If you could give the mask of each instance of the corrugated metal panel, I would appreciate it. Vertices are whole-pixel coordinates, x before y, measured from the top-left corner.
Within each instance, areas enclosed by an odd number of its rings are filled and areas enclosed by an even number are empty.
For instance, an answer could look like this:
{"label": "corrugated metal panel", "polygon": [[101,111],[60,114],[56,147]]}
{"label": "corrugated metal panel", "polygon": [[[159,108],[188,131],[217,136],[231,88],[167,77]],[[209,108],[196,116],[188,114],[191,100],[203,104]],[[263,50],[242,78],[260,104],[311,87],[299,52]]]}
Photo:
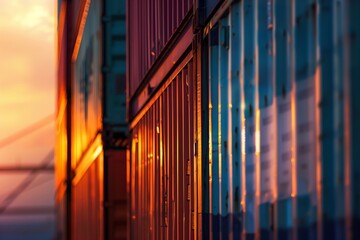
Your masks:
{"label": "corrugated metal panel", "polygon": [[194,225],[192,217],[194,213],[192,207],[194,199],[193,190],[193,174],[194,156],[192,151],[194,144],[194,124],[193,120],[194,106],[194,83],[192,75],[192,61],[189,61],[163,89],[161,94],[155,100],[132,130],[131,165],[131,239],[193,239]]}
{"label": "corrugated metal panel", "polygon": [[184,27],[179,33],[176,44],[166,51],[169,53],[159,62],[157,66],[153,68],[151,72],[151,76],[141,90],[139,89],[139,93],[132,98],[129,102],[129,117],[128,115],[130,121],[137,116],[137,115],[149,100],[156,91],[160,87],[163,82],[174,69],[178,64],[181,59],[188,57],[188,53],[191,51],[191,47],[193,39],[193,31],[191,27],[192,26],[189,20]]}
{"label": "corrugated metal panel", "polygon": [[257,133],[260,143],[258,147],[260,158],[259,174],[260,174],[259,194],[260,194],[258,214],[259,218],[258,226],[260,230],[260,234],[262,238],[271,237],[274,226],[274,203],[276,195],[275,188],[277,183],[276,176],[276,171],[277,147],[276,120],[274,91],[275,87],[275,80],[274,76],[275,72],[274,67],[275,48],[274,43],[274,10],[273,1],[260,1],[257,6],[258,16],[258,22],[259,30],[257,34],[259,59],[258,66],[258,101],[259,111],[257,116],[258,126]]}
{"label": "corrugated metal panel", "polygon": [[[204,50],[202,62],[193,61],[197,77],[204,76],[202,84],[207,86],[190,96],[197,98],[190,100],[193,110],[188,113],[187,104],[181,105],[182,88],[177,82],[185,76],[183,70],[159,96],[149,100],[145,108],[133,119],[140,119],[138,123],[132,125],[131,184],[132,188],[131,217],[131,235],[136,239],[144,239],[152,233],[155,239],[172,239],[188,235],[180,224],[182,189],[188,183],[181,163],[182,156],[193,146],[186,144],[187,132],[179,132],[180,126],[190,129],[189,136],[194,136],[194,164],[187,165],[185,173],[196,176],[189,179],[189,189],[191,204],[191,212],[185,212],[185,218],[190,217],[194,236],[206,239],[238,239],[244,236],[250,239],[359,239],[359,193],[357,181],[360,175],[358,159],[359,134],[357,121],[359,117],[358,81],[359,75],[359,24],[354,20],[360,5],[352,0],[335,1],[317,0],[245,0],[241,1],[226,1],[219,7],[203,30],[203,42],[199,49]],[[198,111],[199,97],[205,98],[202,107],[202,120]],[[201,137],[208,146],[199,145],[197,131],[202,131]],[[153,191],[156,205],[148,205],[146,201],[151,202]],[[196,120],[183,123],[187,115]],[[214,1],[205,1],[206,6],[216,5]],[[202,64],[205,74],[198,72]],[[207,156],[196,156],[200,151]],[[196,36],[192,45],[196,49]],[[202,221],[195,220],[203,214]],[[155,181],[155,190],[151,187]]]}
{"label": "corrugated metal panel", "polygon": [[275,23],[274,27],[275,41],[275,98],[276,116],[277,120],[276,124],[277,146],[277,198],[275,201],[275,222],[277,226],[277,235],[283,239],[291,239],[294,222],[294,203],[293,198],[296,193],[294,185],[296,184],[294,180],[296,175],[294,170],[295,158],[295,132],[296,124],[293,113],[295,110],[294,91],[293,72],[293,50],[294,46],[293,35],[293,10],[292,2],[280,0],[282,1],[275,1],[274,9],[275,13],[274,15]]}
{"label": "corrugated metal panel", "polygon": [[103,196],[102,187],[102,178],[100,173],[102,161],[102,158],[97,158],[92,164],[80,180],[73,188],[73,240],[92,239],[96,240],[99,239],[103,239],[103,226],[102,219],[103,221],[102,208]]}
{"label": "corrugated metal panel", "polygon": [[[276,0],[232,2],[227,12],[220,8],[221,16],[216,15],[204,29],[204,46],[208,46],[208,59],[203,63],[208,72],[204,81],[208,82],[209,139],[209,178],[204,178],[204,186],[209,186],[209,197],[203,205],[209,205],[210,221],[209,236],[213,238],[239,238],[242,230],[249,237],[291,239],[295,236],[299,239],[343,239],[351,233],[357,234],[356,230],[350,230],[350,226],[358,226],[356,211],[352,212],[346,204],[356,207],[357,190],[347,190],[346,181],[350,184],[351,180],[346,176],[351,160],[345,160],[349,153],[344,140],[346,129],[354,128],[346,119],[357,117],[355,107],[347,112],[347,107],[357,105],[356,97],[347,100],[342,97],[347,86],[356,86],[352,79],[359,71],[351,70],[346,74],[346,60],[354,66],[360,64],[356,56],[344,54],[344,46],[357,51],[354,38],[359,28],[351,26],[352,31],[342,28],[346,22],[345,14],[351,7],[342,1],[294,1]],[[234,215],[244,223],[243,228],[238,232],[232,227],[238,224]],[[353,35],[353,45],[345,45],[344,40]],[[356,166],[351,175],[356,179],[358,174]],[[239,140],[241,144],[241,154],[239,154]],[[241,202],[237,195],[241,191]],[[240,161],[241,170],[236,167]],[[353,144],[358,143],[355,136]],[[346,196],[346,191],[353,192]]]}
{"label": "corrugated metal panel", "polygon": [[132,96],[138,87],[150,68],[158,57],[175,31],[192,7],[192,1],[190,0],[138,0],[131,1],[128,1],[128,10],[129,16],[128,20],[129,58],[129,95]]}
{"label": "corrugated metal panel", "polygon": [[317,160],[316,152],[317,148],[317,123],[318,119],[316,106],[319,100],[316,97],[316,84],[317,58],[316,49],[317,45],[315,31],[317,23],[315,0],[308,0],[306,1],[297,1],[295,7],[295,13],[296,26],[294,32],[295,48],[294,52],[295,60],[294,66],[295,84],[295,94],[294,98],[296,103],[295,118],[296,126],[296,151],[295,155],[296,163],[296,189],[295,214],[297,225],[297,237],[304,236],[310,239],[314,239],[318,236],[316,235],[317,217],[316,212],[318,208],[316,186],[317,188],[317,180],[316,176]]}
{"label": "corrugated metal panel", "polygon": [[[211,178],[212,193],[209,200],[211,205],[212,213],[211,229],[210,236],[227,238],[231,236],[235,238],[240,238],[243,230],[247,237],[263,236],[270,237],[275,219],[278,229],[277,233],[280,239],[286,239],[288,229],[292,230],[292,169],[293,130],[292,112],[291,65],[291,42],[286,38],[278,43],[273,41],[277,31],[273,27],[274,16],[279,22],[279,32],[291,32],[290,17],[281,14],[291,12],[291,6],[284,2],[277,1],[278,15],[273,15],[274,7],[272,1],[244,1],[231,4],[229,13],[224,10],[224,14],[214,26],[205,41],[209,41],[209,58],[208,62],[209,70],[209,125],[211,130],[209,138]],[[274,44],[282,45],[275,58]],[[274,66],[286,66],[275,75]],[[244,225],[242,231],[234,227]],[[276,168],[279,172],[278,179],[276,175]],[[283,91],[276,91],[276,86]],[[283,159],[277,163],[276,159]]]}

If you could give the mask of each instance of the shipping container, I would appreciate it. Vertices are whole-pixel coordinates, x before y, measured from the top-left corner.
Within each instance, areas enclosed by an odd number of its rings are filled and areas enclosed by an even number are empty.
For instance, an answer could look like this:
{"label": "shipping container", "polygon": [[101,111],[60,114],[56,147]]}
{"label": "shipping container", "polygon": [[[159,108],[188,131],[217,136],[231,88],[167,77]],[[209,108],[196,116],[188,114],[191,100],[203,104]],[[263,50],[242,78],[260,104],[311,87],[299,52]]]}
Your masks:
{"label": "shipping container", "polygon": [[105,0],[58,1],[58,80],[56,166],[56,195],[58,218],[58,239],[126,239],[126,153],[127,135],[126,112],[126,70],[125,1]]}
{"label": "shipping container", "polygon": [[[355,17],[360,5],[356,0],[260,0],[224,1],[200,0],[193,2],[192,25],[186,28],[186,18],[174,31],[179,37],[170,39],[162,50],[182,57],[156,57],[153,64],[150,54],[144,62],[152,38],[140,37],[145,46],[129,43],[128,82],[134,86],[128,91],[131,151],[129,163],[130,239],[347,239],[359,239],[359,233],[359,159],[360,134],[356,122],[359,116],[358,84],[360,56],[358,36],[360,30]],[[148,1],[147,5],[128,7],[129,20],[127,32],[131,38],[133,29],[147,16],[157,15],[156,1]],[[191,48],[183,46],[187,37],[192,38]],[[166,29],[151,30],[152,24],[146,30],[155,33]],[[140,9],[150,6],[142,16]],[[192,34],[186,35],[190,27]],[[176,4],[175,0],[166,3]]]}
{"label": "shipping container", "polygon": [[194,170],[195,157],[192,155],[195,142],[195,130],[194,125],[196,117],[194,102],[196,87],[193,74],[193,54],[191,50],[192,36],[191,28],[189,26],[178,41],[179,43],[175,48],[170,50],[170,56],[180,60],[171,64],[177,68],[168,67],[167,62],[162,62],[163,71],[155,73],[149,84],[153,86],[161,86],[157,91],[153,90],[154,95],[146,89],[142,98],[138,98],[130,108],[130,116],[135,116],[131,122],[131,140],[130,187],[131,191],[130,216],[130,239],[174,239],[179,238],[190,239],[196,228],[194,220],[196,216],[196,196],[194,196],[196,185],[195,177],[191,174]]}
{"label": "shipping container", "polygon": [[[191,173],[193,168],[194,160],[191,152],[194,142],[194,108],[191,104],[194,94],[194,81],[191,75],[193,63],[190,56],[181,65],[176,73],[168,80],[167,87],[155,98],[153,104],[135,125],[132,134],[131,156],[133,160],[131,164],[131,181],[133,193],[131,201],[131,239],[147,239],[150,235],[150,239],[173,239],[182,238],[189,239],[192,233],[192,222],[194,211],[194,205],[192,191],[194,184]],[[178,112],[182,114],[174,116]]]}
{"label": "shipping container", "polygon": [[[129,218],[130,228],[130,239],[191,239],[197,226],[197,220],[202,218],[198,216],[197,187],[198,182],[192,173],[199,167],[195,165],[197,157],[193,155],[196,138],[195,124],[197,117],[195,101],[197,87],[193,67],[196,63],[192,49],[193,41],[191,1],[149,1],[145,4],[141,1],[128,1],[128,20],[127,24],[128,48],[128,80],[129,84],[128,93],[131,146],[129,170],[130,210]],[[136,13],[145,10],[143,15]]]}
{"label": "shipping container", "polygon": [[[156,68],[156,65],[169,55],[170,45],[175,43],[174,39],[181,33],[179,31],[191,15],[192,4],[192,0],[133,0],[127,2],[128,16],[128,34],[129,54],[128,53],[129,68],[128,73],[131,80],[129,81],[128,94],[131,98],[136,93],[144,78],[149,77],[151,67]],[[176,60],[172,59],[168,61],[176,62]]]}

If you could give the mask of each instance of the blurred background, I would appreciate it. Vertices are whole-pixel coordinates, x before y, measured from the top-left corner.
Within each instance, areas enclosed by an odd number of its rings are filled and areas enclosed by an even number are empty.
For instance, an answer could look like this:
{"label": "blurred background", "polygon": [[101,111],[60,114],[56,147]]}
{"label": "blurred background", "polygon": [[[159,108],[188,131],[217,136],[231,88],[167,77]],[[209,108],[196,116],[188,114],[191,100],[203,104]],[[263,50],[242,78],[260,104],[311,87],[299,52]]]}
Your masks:
{"label": "blurred background", "polygon": [[55,1],[47,0],[14,0],[8,1],[0,0],[0,117],[0,239],[52,239],[54,235],[54,181],[53,166],[55,93],[55,34],[54,30],[55,22]]}
{"label": "blurred background", "polygon": [[357,0],[97,0],[0,0],[0,240],[81,239],[241,239],[293,239],[360,240],[360,125],[360,96],[357,92],[360,87],[360,26],[357,22],[360,4]]}

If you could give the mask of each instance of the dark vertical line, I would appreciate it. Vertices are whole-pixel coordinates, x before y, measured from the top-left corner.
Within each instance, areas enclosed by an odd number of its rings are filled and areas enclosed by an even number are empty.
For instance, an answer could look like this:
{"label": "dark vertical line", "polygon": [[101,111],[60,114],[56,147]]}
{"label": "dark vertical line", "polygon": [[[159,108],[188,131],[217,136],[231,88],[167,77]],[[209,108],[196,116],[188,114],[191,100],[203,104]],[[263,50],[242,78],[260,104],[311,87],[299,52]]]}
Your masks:
{"label": "dark vertical line", "polygon": [[[106,87],[107,82],[106,80],[107,76],[107,72],[104,71],[108,69],[107,63],[108,65],[107,57],[108,59],[107,44],[106,44],[108,40],[107,35],[107,21],[103,21],[108,18],[107,13],[107,5],[108,1],[102,1],[102,20],[101,18],[102,26],[102,37],[101,41],[102,55],[102,75],[101,79],[102,83],[102,120],[103,124],[107,114],[107,108],[106,93],[107,85]],[[104,144],[104,148],[103,169],[104,173],[103,178],[103,211],[104,216],[103,221],[104,226],[103,228],[104,240],[109,239],[109,233],[108,235],[109,225],[109,212],[108,203],[109,199],[108,178],[108,158],[106,154],[105,155],[106,149],[106,144]],[[106,131],[104,137],[104,133],[102,137],[103,141],[107,142],[106,137]]]}
{"label": "dark vertical line", "polygon": [[66,97],[67,101],[66,108],[66,121],[67,143],[67,151],[66,174],[66,239],[71,240],[72,238],[71,229],[72,231],[72,217],[71,213],[72,205],[72,177],[71,154],[71,148],[72,144],[71,133],[72,130],[71,125],[71,106],[72,108],[71,99],[71,68],[72,38],[71,24],[72,20],[71,5],[71,0],[68,0],[66,4],[66,49],[66,74],[65,72],[66,78]]}
{"label": "dark vertical line", "polygon": [[[125,73],[126,79],[126,94],[125,92],[126,98],[126,122],[128,122],[130,118],[129,108],[130,90],[131,92],[130,83],[130,78],[131,80],[130,73],[130,57],[131,53],[130,48],[130,43],[129,39],[131,39],[130,36],[130,20],[131,18],[129,17],[131,13],[130,11],[129,2],[125,0],[125,26],[125,32],[126,40],[125,44],[126,48],[126,59],[125,66],[126,75]],[[129,225],[130,223],[132,221],[129,221]]]}
{"label": "dark vertical line", "polygon": [[[197,218],[198,239],[203,239],[202,234],[203,234],[202,217],[203,211],[202,207],[203,197],[202,192],[203,194],[202,185],[203,181],[202,168],[204,167],[203,160],[203,153],[199,154],[200,151],[202,151],[203,142],[202,136],[203,132],[202,111],[201,106],[205,106],[201,103],[203,102],[202,91],[202,65],[201,67],[202,59],[202,46],[201,42],[202,36],[201,31],[197,33],[195,38],[196,42],[195,50],[196,52],[196,70],[195,74],[196,78],[196,121],[195,125],[196,127],[196,145],[197,145],[195,150],[197,155],[197,159],[200,163],[200,169],[197,165],[197,176],[199,173],[200,177],[196,176],[197,180],[197,204],[199,204],[196,208],[197,210],[196,218]],[[199,121],[201,126],[199,130]],[[201,201],[201,208],[199,203]]]}
{"label": "dark vertical line", "polygon": [[196,64],[196,60],[193,60],[195,63],[192,62],[189,66],[189,100],[190,104],[189,111],[189,139],[190,137],[189,146],[189,156],[191,165],[190,182],[191,193],[190,196],[190,207],[189,211],[190,221],[190,227],[191,237],[194,238],[195,234],[194,232],[195,228],[195,217],[193,217],[195,208],[195,204],[194,181],[194,173],[195,175],[194,168],[195,163],[194,158],[194,147],[195,143],[194,132],[194,126],[195,122],[194,117],[194,102],[195,104],[194,95],[194,79],[196,76],[195,70],[194,69],[193,64]]}
{"label": "dark vertical line", "polygon": [[183,137],[184,139],[184,121],[183,117],[184,111],[184,97],[183,86],[185,70],[183,70],[187,67],[183,67],[185,68],[182,70],[178,80],[178,113],[179,115],[178,120],[179,118],[178,125],[178,133],[177,131],[178,137],[178,159],[179,165],[178,163],[179,169],[179,188],[178,193],[179,195],[178,200],[179,198],[179,203],[178,207],[179,211],[178,215],[179,219],[179,239],[183,240],[184,238],[184,226],[183,222],[184,216],[184,199],[185,201],[184,194],[184,161],[185,163],[183,154],[184,144]]}
{"label": "dark vertical line", "polygon": [[152,24],[151,18],[151,14],[152,10],[150,5],[150,1],[148,0],[146,2],[146,18],[145,18],[147,22],[148,26],[146,30],[147,32],[147,36],[146,53],[145,51],[146,57],[146,71],[151,65],[151,38],[152,40],[151,35],[153,32],[151,22]]}
{"label": "dark vertical line", "polygon": [[209,69],[208,58],[209,60],[208,41],[207,37],[203,42],[201,48],[202,48],[201,55],[201,61],[200,65],[201,71],[201,85],[202,95],[201,101],[202,110],[202,127],[201,131],[202,137],[202,150],[203,164],[202,169],[203,173],[202,189],[202,195],[203,199],[202,203],[203,211],[202,219],[203,223],[203,230],[204,228],[203,236],[206,240],[210,238],[209,231],[210,227],[209,216],[210,211],[209,206],[209,198],[210,200],[209,191],[209,136],[209,108],[208,110],[209,102]]}

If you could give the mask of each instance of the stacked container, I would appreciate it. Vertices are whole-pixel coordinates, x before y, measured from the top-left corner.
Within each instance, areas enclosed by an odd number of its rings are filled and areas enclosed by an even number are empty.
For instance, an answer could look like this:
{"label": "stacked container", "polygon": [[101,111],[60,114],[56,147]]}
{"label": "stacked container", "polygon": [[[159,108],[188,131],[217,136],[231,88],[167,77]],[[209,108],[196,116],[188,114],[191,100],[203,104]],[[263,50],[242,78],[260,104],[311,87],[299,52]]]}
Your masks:
{"label": "stacked container", "polygon": [[126,145],[127,139],[126,108],[126,83],[125,71],[126,67],[125,42],[125,1],[100,0],[60,1],[58,5],[58,60],[58,107],[57,130],[56,165],[57,190],[56,194],[58,218],[58,239],[126,239]]}
{"label": "stacked container", "polygon": [[128,27],[129,44],[128,81],[131,88],[128,95],[131,144],[130,165],[130,237],[137,239],[211,239],[359,239],[359,167],[358,163],[360,136],[356,122],[359,116],[357,91],[359,74],[359,28],[355,17],[360,5],[356,0],[265,0],[221,1],[201,0],[191,3],[148,0],[142,6],[139,1],[130,1],[128,7],[129,20]]}
{"label": "stacked container", "polygon": [[193,37],[191,21],[192,11],[192,4],[188,1],[146,1],[137,0],[129,1],[127,7],[129,16],[128,20],[128,75],[129,87],[128,95],[131,136],[130,173],[130,239],[190,239],[193,235],[196,228],[196,209],[197,203],[194,195],[197,182],[193,174],[196,168],[194,155],[196,114],[196,109],[194,105],[196,94],[196,79],[194,75],[194,55],[191,49]]}

